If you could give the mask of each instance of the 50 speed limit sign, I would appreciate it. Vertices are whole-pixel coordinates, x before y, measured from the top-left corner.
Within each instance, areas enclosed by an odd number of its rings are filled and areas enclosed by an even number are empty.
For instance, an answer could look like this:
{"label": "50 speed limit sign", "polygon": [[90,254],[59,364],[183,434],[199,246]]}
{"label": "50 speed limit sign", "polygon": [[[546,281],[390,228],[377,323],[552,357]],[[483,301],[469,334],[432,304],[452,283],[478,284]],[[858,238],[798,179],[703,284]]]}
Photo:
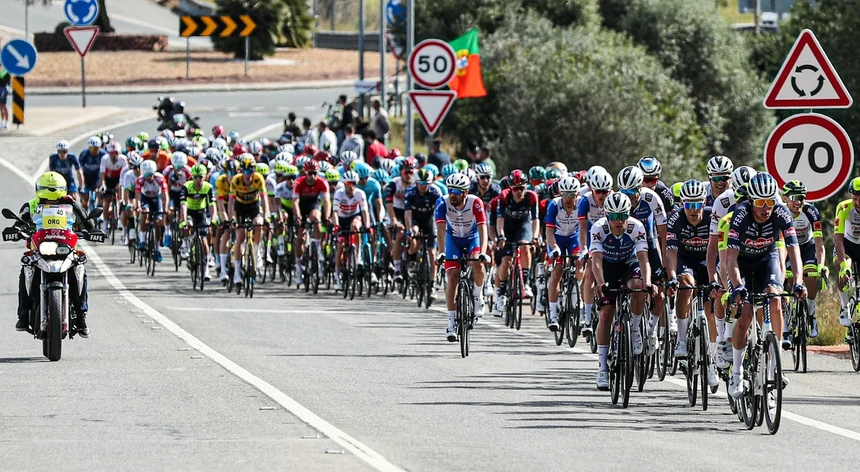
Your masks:
{"label": "50 speed limit sign", "polygon": [[775,177],[781,188],[788,180],[799,180],[805,183],[808,189],[807,199],[811,201],[823,200],[837,193],[849,180],[854,164],[854,150],[846,131],[835,121],[824,115],[812,113],[795,115],[781,122],[770,135],[765,146],[764,161],[766,171]]}
{"label": "50 speed limit sign", "polygon": [[454,76],[456,68],[456,56],[454,51],[448,43],[437,39],[427,39],[416,45],[411,52],[407,61],[409,72],[415,82],[424,88],[431,89],[439,88],[449,83]]}

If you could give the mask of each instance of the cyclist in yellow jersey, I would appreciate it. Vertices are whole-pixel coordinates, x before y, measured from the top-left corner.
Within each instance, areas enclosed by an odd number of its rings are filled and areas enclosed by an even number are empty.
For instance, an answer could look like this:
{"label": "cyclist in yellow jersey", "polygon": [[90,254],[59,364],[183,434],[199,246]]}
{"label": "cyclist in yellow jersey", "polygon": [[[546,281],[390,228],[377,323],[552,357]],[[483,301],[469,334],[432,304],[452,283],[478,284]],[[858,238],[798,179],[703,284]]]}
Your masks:
{"label": "cyclist in yellow jersey", "polygon": [[[208,237],[210,222],[217,220],[213,186],[204,180],[209,170],[203,165],[197,164],[191,168],[192,180],[185,183],[181,191],[180,200],[180,229],[186,229],[187,221],[190,218],[202,241],[203,252],[201,260],[205,266],[204,273],[204,281],[210,280],[208,263],[209,249]],[[190,248],[190,234],[186,231],[185,237],[186,245]]]}
{"label": "cyclist in yellow jersey", "polygon": [[[216,180],[216,197],[217,213],[222,224],[228,224],[232,219],[232,213],[229,212],[229,204],[230,182],[237,172],[238,166],[236,161],[231,158],[225,158],[221,164],[222,173]],[[226,284],[228,280],[227,262],[229,251],[230,232],[223,227],[219,227],[216,234],[217,248],[219,256],[220,268],[220,279],[222,284]]]}
{"label": "cyclist in yellow jersey", "polygon": [[860,178],[853,178],[849,184],[849,191],[851,198],[843,201],[838,204],[834,221],[834,251],[836,256],[835,261],[836,265],[839,269],[839,275],[837,283],[841,303],[840,322],[843,326],[850,327],[852,322],[853,314],[849,314],[847,308],[849,295],[845,290],[852,275],[852,264],[846,261],[847,257],[854,261],[860,261],[860,211]]}
{"label": "cyclist in yellow jersey", "polygon": [[[234,283],[242,284],[241,263],[246,235],[244,229],[241,225],[247,219],[252,219],[255,226],[253,230],[254,244],[259,247],[262,236],[261,228],[263,221],[261,214],[261,201],[262,203],[263,217],[268,220],[270,213],[264,178],[256,172],[256,162],[252,154],[245,153],[240,156],[240,165],[242,173],[233,177],[231,181],[228,211],[232,216],[232,221],[240,224],[236,229],[236,245],[234,251]],[[257,253],[257,266],[262,266],[262,254]]]}

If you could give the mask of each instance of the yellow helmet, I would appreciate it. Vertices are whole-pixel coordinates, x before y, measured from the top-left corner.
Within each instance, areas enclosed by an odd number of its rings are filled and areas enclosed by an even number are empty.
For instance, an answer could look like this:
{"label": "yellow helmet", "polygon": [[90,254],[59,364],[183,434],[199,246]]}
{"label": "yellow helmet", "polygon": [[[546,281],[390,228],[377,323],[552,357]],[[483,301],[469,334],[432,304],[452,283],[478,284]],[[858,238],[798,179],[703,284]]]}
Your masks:
{"label": "yellow helmet", "polygon": [[40,176],[37,181],[35,186],[37,198],[41,200],[57,200],[67,195],[67,183],[64,177],[57,172],[49,171]]}
{"label": "yellow helmet", "polygon": [[252,154],[247,153],[243,153],[240,157],[240,166],[243,172],[247,171],[251,171],[256,172],[256,161]]}

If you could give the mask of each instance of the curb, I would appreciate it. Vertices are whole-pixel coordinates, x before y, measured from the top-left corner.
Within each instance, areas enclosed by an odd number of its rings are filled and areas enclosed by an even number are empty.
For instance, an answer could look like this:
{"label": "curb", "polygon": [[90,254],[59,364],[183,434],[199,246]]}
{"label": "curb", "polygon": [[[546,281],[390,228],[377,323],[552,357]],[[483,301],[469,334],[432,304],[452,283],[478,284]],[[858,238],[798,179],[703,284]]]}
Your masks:
{"label": "curb", "polygon": [[[87,87],[87,95],[124,94],[145,94],[195,92],[215,92],[219,91],[230,92],[295,90],[352,87],[356,80],[334,80],[330,81],[280,82],[269,82],[245,84],[172,84],[153,86],[99,87]],[[80,95],[81,91],[80,87],[34,87],[27,90],[28,96]]]}

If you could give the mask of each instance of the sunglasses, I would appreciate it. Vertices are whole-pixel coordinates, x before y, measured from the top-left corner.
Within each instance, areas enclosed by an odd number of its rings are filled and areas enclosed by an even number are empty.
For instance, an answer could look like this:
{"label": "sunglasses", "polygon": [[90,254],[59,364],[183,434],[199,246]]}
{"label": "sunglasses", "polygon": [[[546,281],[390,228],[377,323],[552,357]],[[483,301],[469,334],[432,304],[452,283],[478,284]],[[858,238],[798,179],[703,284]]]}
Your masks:
{"label": "sunglasses", "polygon": [[317,171],[307,171],[306,174],[308,176],[315,176],[317,175]]}
{"label": "sunglasses", "polygon": [[450,189],[449,187],[448,192],[448,193],[452,195],[459,196],[463,195],[465,192],[459,189]]}
{"label": "sunglasses", "polygon": [[401,172],[403,173],[410,174],[410,175],[414,173],[414,170],[412,169],[403,169]]}
{"label": "sunglasses", "polygon": [[287,175],[286,177],[285,175],[285,180],[295,180],[296,178],[296,176],[292,175]]}
{"label": "sunglasses", "polygon": [[776,204],[775,199],[754,199],[753,201],[753,205],[760,208],[763,207],[772,207]]}
{"label": "sunglasses", "polygon": [[659,179],[656,177],[646,177],[642,180],[646,183],[654,183],[658,181]]}
{"label": "sunglasses", "polygon": [[575,198],[577,195],[577,193],[573,192],[561,192],[561,196],[564,198]]}
{"label": "sunglasses", "polygon": [[628,219],[629,215],[628,213],[607,213],[607,217],[609,221],[623,221]]}
{"label": "sunglasses", "polygon": [[709,177],[712,181],[717,183],[728,182],[730,178],[730,176],[726,175],[719,175],[717,176],[711,176]]}
{"label": "sunglasses", "polygon": [[601,195],[605,195],[609,193],[609,190],[594,190],[594,193],[597,194]]}
{"label": "sunglasses", "polygon": [[699,210],[703,208],[704,206],[704,202],[683,202],[683,206],[685,210]]}
{"label": "sunglasses", "polygon": [[787,196],[786,198],[791,201],[795,202],[799,202],[801,203],[805,201],[806,200],[806,196],[802,195],[793,195],[791,196]]}
{"label": "sunglasses", "polygon": [[205,177],[203,176],[194,176],[193,179],[202,179]]}
{"label": "sunglasses", "polygon": [[430,184],[429,183],[428,181],[418,181],[417,184],[418,185],[426,186]]}
{"label": "sunglasses", "polygon": [[516,187],[512,187],[512,191],[518,192],[522,192],[525,191],[525,187],[521,187],[520,186]]}
{"label": "sunglasses", "polygon": [[636,189],[622,189],[619,191],[625,195],[630,196],[638,195],[640,190]]}
{"label": "sunglasses", "polygon": [[491,178],[491,177],[487,175],[482,175],[484,176],[479,176],[479,179],[482,180],[490,180]]}
{"label": "sunglasses", "polygon": [[244,170],[242,171],[243,175],[249,176],[254,174],[256,172],[253,170]]}

